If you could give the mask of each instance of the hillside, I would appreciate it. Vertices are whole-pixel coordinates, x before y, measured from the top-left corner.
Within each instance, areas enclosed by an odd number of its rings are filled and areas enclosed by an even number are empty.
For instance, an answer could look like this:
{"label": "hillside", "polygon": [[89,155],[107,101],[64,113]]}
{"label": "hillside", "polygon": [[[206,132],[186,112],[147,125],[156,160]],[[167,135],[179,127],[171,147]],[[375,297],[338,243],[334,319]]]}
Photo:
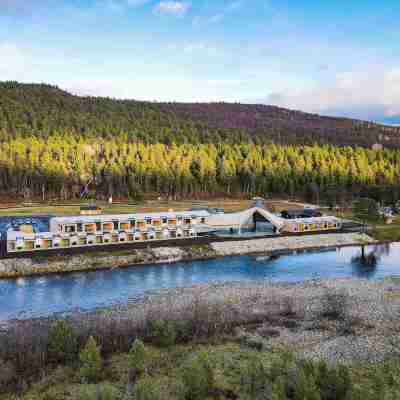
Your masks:
{"label": "hillside", "polygon": [[[354,196],[367,195],[393,202],[400,198],[400,128],[380,126],[354,120],[323,117],[269,106],[234,104],[197,104],[155,103],[74,96],[55,87],[44,85],[29,85],[10,82],[0,84],[0,192],[14,198],[68,199],[86,197],[101,199],[112,195],[118,198],[136,198],[146,194],[177,198],[228,196],[305,196],[310,202],[329,198],[333,203],[348,201]],[[381,148],[370,149],[379,141],[386,145]]]}
{"label": "hillside", "polygon": [[162,143],[237,143],[241,142],[297,144],[327,143],[342,146],[348,145],[369,147],[376,143],[380,143],[387,147],[396,147],[400,145],[400,127],[379,125],[351,119],[326,117],[272,106],[219,103],[156,103],[93,97],[81,97],[72,95],[56,87],[40,84],[22,84],[15,82],[0,82],[0,131],[3,138],[18,134],[46,137],[53,134],[68,134],[89,137],[114,137],[123,135],[129,142]]}

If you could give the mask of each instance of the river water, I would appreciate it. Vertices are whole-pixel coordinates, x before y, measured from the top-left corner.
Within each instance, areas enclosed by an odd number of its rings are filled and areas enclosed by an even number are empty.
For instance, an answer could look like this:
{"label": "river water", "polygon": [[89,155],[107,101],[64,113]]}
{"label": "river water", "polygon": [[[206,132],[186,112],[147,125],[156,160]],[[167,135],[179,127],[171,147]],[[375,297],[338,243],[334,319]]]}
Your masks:
{"label": "river water", "polygon": [[374,253],[376,257],[376,265],[364,266],[356,259],[360,254],[360,247],[351,247],[286,255],[273,259],[251,256],[237,256],[211,260],[137,266],[121,269],[107,270],[0,280],[0,320],[45,316],[57,313],[78,310],[85,311],[138,299],[145,294],[165,288],[183,287],[214,282],[261,281],[297,282],[318,278],[339,277],[378,278],[390,275],[400,275],[400,243],[394,243],[389,245],[371,246],[367,248],[367,253]]}

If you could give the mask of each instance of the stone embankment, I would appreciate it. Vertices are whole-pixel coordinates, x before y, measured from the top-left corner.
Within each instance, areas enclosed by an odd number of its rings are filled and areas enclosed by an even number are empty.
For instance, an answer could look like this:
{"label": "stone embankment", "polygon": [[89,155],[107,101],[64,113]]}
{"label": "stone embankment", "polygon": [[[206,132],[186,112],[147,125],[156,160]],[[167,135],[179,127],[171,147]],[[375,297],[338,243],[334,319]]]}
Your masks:
{"label": "stone embankment", "polygon": [[193,246],[185,248],[170,247],[166,248],[153,248],[120,252],[112,252],[108,253],[102,252],[65,256],[38,256],[30,258],[4,259],[0,260],[0,278],[14,278],[18,277],[42,274],[61,273],[106,269],[121,268],[136,265],[155,263],[169,263],[181,261],[188,261],[196,259],[206,259],[216,257],[216,253],[208,246]]}
{"label": "stone embankment", "polygon": [[254,254],[272,254],[278,252],[288,252],[296,250],[314,249],[365,244],[375,242],[368,235],[356,233],[338,233],[336,234],[325,234],[305,236],[296,236],[221,242],[213,242],[208,245],[197,245],[186,247],[173,247],[153,248],[137,250],[133,249],[120,252],[103,252],[64,256],[43,256],[39,254],[31,258],[6,259],[0,260],[0,278],[10,278],[40,274],[44,274],[117,268],[131,266],[137,264],[164,263],[221,257],[231,255]]}
{"label": "stone embankment", "polygon": [[220,256],[264,253],[265,254],[280,252],[308,249],[320,249],[332,247],[340,247],[354,245],[374,243],[374,240],[366,234],[356,233],[334,233],[326,234],[303,236],[292,236],[268,238],[255,240],[249,240],[230,242],[225,242],[211,243],[212,249]]}

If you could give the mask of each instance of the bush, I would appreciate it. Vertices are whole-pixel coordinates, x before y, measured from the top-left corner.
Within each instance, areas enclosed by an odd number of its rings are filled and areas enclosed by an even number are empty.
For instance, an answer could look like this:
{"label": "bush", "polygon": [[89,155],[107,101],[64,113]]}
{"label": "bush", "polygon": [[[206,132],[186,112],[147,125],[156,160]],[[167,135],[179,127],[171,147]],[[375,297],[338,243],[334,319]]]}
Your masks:
{"label": "bush", "polygon": [[313,375],[306,375],[305,371],[302,367],[296,372],[296,377],[294,389],[294,400],[321,400],[320,392],[315,382]]}
{"label": "bush", "polygon": [[129,364],[130,370],[135,378],[139,377],[141,375],[146,372],[147,356],[148,358],[147,351],[144,344],[140,339],[136,339],[132,345],[129,354]]}
{"label": "bush", "polygon": [[138,382],[135,386],[133,396],[133,400],[162,400],[166,399],[165,395],[160,387],[153,382],[151,378],[145,377]]}
{"label": "bush", "polygon": [[15,368],[14,364],[9,361],[7,362],[0,360],[0,388],[5,388],[13,382],[17,376],[16,368]]}
{"label": "bush", "polygon": [[159,320],[152,323],[151,328],[151,335],[155,343],[162,347],[169,347],[175,344],[177,336],[176,327],[174,323],[170,321]]}
{"label": "bush", "polygon": [[187,400],[202,400],[206,398],[214,388],[214,372],[209,359],[208,353],[204,351],[193,358],[185,367],[182,372],[182,378],[184,385],[184,398]]}
{"label": "bush", "polygon": [[49,335],[48,344],[48,349],[49,359],[54,362],[61,363],[71,361],[75,358],[77,351],[77,342],[76,335],[72,329],[65,320],[59,320],[52,324]]}
{"label": "bush", "polygon": [[283,379],[280,378],[272,385],[271,400],[287,400],[286,386]]}
{"label": "bush", "polygon": [[95,339],[91,336],[88,340],[83,350],[81,351],[79,356],[81,365],[80,372],[82,379],[86,382],[94,382],[98,380],[102,367],[102,360],[100,350],[97,346]]}
{"label": "bush", "polygon": [[267,374],[263,364],[259,357],[255,356],[248,361],[244,367],[241,372],[241,385],[243,389],[246,394],[253,398],[258,394],[265,391],[267,380]]}
{"label": "bush", "polygon": [[327,318],[334,320],[341,320],[341,321],[345,320],[348,314],[349,298],[348,294],[341,292],[339,293],[327,291],[321,300],[322,304],[321,316]]}
{"label": "bush", "polygon": [[96,385],[98,386],[91,385],[85,386],[81,391],[79,398],[79,400],[114,400],[121,399],[122,397],[120,392],[110,384],[105,384],[103,385]]}
{"label": "bush", "polygon": [[351,376],[348,367],[341,365],[335,368],[330,368],[325,361],[320,361],[316,363],[311,361],[304,361],[301,368],[308,380],[311,377],[320,393],[321,400],[342,400],[351,398],[353,387]]}

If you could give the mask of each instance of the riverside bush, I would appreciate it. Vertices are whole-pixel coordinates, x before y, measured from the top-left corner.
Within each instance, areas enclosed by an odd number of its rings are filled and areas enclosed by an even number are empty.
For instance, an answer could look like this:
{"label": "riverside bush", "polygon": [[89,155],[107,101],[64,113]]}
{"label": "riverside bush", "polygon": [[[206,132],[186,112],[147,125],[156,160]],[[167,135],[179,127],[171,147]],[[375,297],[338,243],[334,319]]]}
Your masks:
{"label": "riverside bush", "polygon": [[293,400],[322,400],[320,394],[319,390],[312,375],[307,376],[304,369],[300,368],[297,372],[295,382],[294,389],[294,393]]}
{"label": "riverside bush", "polygon": [[92,385],[88,385],[83,387],[80,394],[79,400],[116,400],[123,399],[123,397],[119,391],[110,384],[97,385],[99,386]]}
{"label": "riverside bush", "polygon": [[79,357],[81,365],[80,372],[81,378],[86,382],[94,382],[99,379],[102,367],[102,360],[100,350],[94,338],[90,336],[85,346],[80,353]]}
{"label": "riverside bush", "polygon": [[129,354],[129,364],[130,370],[134,377],[136,378],[146,372],[147,356],[147,351],[144,344],[140,339],[136,339],[132,345]]}
{"label": "riverside bush", "polygon": [[182,378],[184,385],[184,400],[203,400],[210,394],[214,387],[214,371],[210,361],[208,353],[206,351],[202,351],[193,358],[190,361],[182,370]]}
{"label": "riverside bush", "polygon": [[321,316],[332,320],[336,320],[343,321],[347,318],[348,314],[349,302],[349,294],[342,292],[335,292],[327,291],[324,295],[321,300],[322,303]]}
{"label": "riverside bush", "polygon": [[253,356],[244,366],[244,367],[241,371],[241,386],[244,392],[251,398],[255,398],[256,395],[261,393],[265,391],[267,383],[267,373],[261,360],[258,356]]}
{"label": "riverside bush", "polygon": [[162,389],[156,384],[153,381],[150,377],[145,377],[139,381],[135,386],[133,394],[133,400],[165,400],[166,398],[164,393]]}
{"label": "riverside bush", "polygon": [[153,341],[161,347],[169,347],[175,344],[177,336],[177,332],[175,324],[171,321],[162,320],[158,320],[151,324],[151,334]]}
{"label": "riverside bush", "polygon": [[71,361],[75,358],[77,351],[77,341],[76,336],[73,330],[66,321],[62,320],[58,320],[51,325],[48,342],[48,353],[50,361],[62,363]]}

